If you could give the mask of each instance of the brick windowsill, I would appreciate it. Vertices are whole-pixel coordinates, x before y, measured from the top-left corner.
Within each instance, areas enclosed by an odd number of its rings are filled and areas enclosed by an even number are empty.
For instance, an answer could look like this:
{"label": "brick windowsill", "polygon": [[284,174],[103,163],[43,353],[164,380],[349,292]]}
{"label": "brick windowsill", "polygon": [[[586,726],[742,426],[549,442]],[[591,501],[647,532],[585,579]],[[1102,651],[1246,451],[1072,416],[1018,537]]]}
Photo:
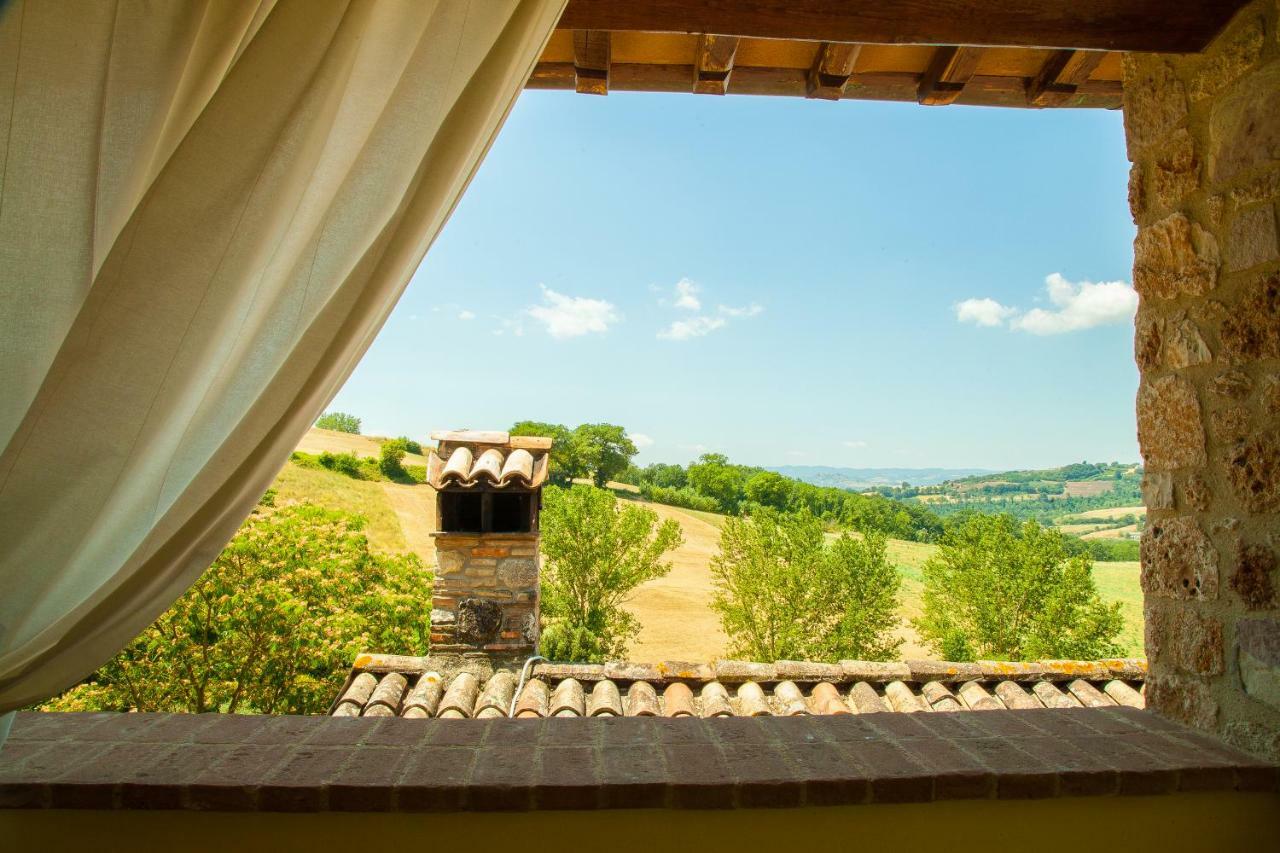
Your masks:
{"label": "brick windowsill", "polygon": [[242,811],[457,811],[629,808],[737,808],[917,802],[982,798],[1017,799],[1107,795],[1144,795],[1196,791],[1276,791],[1277,768],[1148,712],[1116,708],[1019,711],[700,719],[656,717],[444,720],[153,714],[20,714],[0,755],[0,808],[179,809]]}

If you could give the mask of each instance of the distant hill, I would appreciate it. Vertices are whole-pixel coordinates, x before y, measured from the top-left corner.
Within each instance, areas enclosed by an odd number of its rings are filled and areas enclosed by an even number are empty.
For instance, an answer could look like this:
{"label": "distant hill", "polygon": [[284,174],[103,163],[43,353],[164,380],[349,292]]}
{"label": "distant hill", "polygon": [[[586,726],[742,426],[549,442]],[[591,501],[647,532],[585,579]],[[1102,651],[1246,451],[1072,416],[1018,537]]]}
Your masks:
{"label": "distant hill", "polygon": [[863,490],[886,486],[899,486],[904,482],[914,486],[929,486],[976,475],[989,475],[997,472],[986,469],[908,468],[850,468],[826,466],[783,466],[769,469],[789,477],[816,485],[848,489]]}

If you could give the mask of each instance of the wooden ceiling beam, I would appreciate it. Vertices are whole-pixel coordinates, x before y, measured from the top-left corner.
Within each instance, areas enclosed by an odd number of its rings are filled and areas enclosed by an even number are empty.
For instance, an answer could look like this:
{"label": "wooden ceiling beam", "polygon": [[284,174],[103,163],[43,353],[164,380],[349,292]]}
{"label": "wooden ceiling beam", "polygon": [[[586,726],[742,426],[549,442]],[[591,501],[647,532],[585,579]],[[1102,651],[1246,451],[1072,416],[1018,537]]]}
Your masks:
{"label": "wooden ceiling beam", "polygon": [[700,94],[723,95],[727,93],[730,76],[733,70],[736,53],[740,41],[739,37],[705,34],[700,36],[696,55],[694,92]]}
{"label": "wooden ceiling beam", "polygon": [[1052,53],[1046,60],[1039,73],[1028,85],[1027,96],[1029,104],[1036,107],[1051,107],[1060,106],[1077,94],[1079,87],[1087,81],[1090,75],[1102,60],[1105,54],[1099,51],[1059,50]]}
{"label": "wooden ceiling beam", "polygon": [[975,74],[982,52],[981,48],[948,46],[937,48],[919,83],[917,90],[917,102],[924,105],[948,105],[954,103],[964,91],[964,87]]}
{"label": "wooden ceiling beam", "polygon": [[808,73],[806,97],[831,100],[839,100],[849,79],[861,49],[861,44],[823,42],[816,53],[814,62]]}
{"label": "wooden ceiling beam", "polygon": [[611,33],[605,30],[574,30],[573,42],[575,81],[575,88],[578,93],[607,95],[609,87],[609,75],[611,63]]}
{"label": "wooden ceiling beam", "polygon": [[684,0],[569,0],[559,26],[566,29],[695,33],[709,33],[745,37],[860,43],[998,46],[1184,53],[1201,51],[1248,0],[938,0],[915,0],[889,3],[882,0],[721,0],[695,3]]}

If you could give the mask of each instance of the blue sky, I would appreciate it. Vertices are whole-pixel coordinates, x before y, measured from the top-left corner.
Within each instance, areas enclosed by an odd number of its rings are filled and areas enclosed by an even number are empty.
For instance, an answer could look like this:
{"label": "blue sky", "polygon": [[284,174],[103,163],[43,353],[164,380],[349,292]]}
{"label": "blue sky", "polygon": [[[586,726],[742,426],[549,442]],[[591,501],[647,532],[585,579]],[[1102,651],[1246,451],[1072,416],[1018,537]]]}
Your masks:
{"label": "blue sky", "polygon": [[685,462],[710,449],[748,464],[1007,468],[1137,459],[1133,400],[1138,378],[1132,357],[1132,225],[1126,202],[1127,168],[1120,111],[1022,110],[766,98],[617,93],[601,98],[562,92],[525,92],[463,199],[381,333],[331,407],[362,416],[365,433],[419,436],[438,428],[505,428],[520,419],[622,423],[643,445],[638,462]]}

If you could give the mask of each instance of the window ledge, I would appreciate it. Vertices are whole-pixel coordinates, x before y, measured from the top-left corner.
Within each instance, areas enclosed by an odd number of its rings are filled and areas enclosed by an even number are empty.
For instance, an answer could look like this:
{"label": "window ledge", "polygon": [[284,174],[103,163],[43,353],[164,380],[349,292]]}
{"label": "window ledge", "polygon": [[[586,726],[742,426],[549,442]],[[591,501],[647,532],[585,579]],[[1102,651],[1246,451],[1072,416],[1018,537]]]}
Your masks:
{"label": "window ledge", "polygon": [[1082,796],[1278,790],[1278,768],[1148,712],[1114,708],[1016,711],[699,719],[654,717],[439,720],[160,714],[20,714],[0,755],[0,809],[175,809],[282,812],[361,811],[510,811],[618,808],[742,808],[922,802],[969,799],[1039,799]]}

